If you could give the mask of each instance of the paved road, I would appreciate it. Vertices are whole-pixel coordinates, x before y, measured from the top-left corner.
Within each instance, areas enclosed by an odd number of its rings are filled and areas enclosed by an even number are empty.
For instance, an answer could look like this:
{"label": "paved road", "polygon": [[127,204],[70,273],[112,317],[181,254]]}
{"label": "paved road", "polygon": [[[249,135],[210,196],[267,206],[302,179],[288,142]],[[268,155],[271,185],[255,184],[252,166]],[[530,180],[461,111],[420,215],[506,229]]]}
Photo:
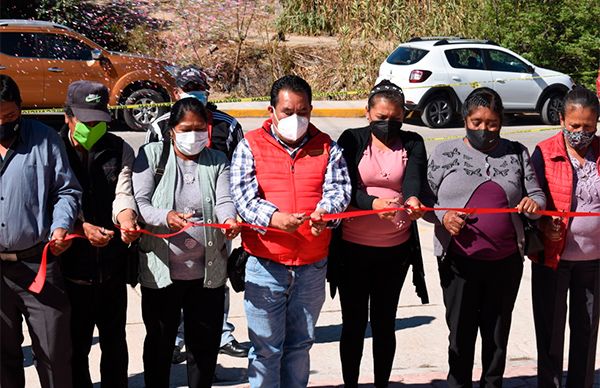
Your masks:
{"label": "paved road", "polygon": [[[396,327],[397,350],[392,373],[393,386],[404,387],[443,387],[447,366],[446,360],[447,330],[444,319],[444,311],[438,279],[436,262],[432,250],[432,228],[429,224],[419,221],[425,268],[431,303],[427,305],[421,305],[409,279],[404,286],[398,308]],[[531,309],[529,262],[525,262],[526,267],[515,309],[507,359],[506,387],[535,387],[535,341]],[[311,353],[311,387],[332,387],[342,383],[339,361],[339,338],[341,330],[341,315],[338,298],[331,299],[328,295],[318,323],[316,343]],[[129,347],[129,359],[130,387],[143,387],[141,354],[145,331],[141,318],[139,289],[129,289],[129,302],[127,332]],[[537,142],[555,133],[551,131],[516,133],[511,132],[544,128],[536,117],[523,117],[503,127],[504,136],[523,142],[531,151]],[[221,355],[217,375],[219,382],[214,385],[243,387],[247,361]],[[366,125],[363,119],[316,118],[312,121],[335,139],[346,128]],[[247,341],[247,330],[241,294],[232,293],[230,321],[236,326],[235,336],[241,341]],[[429,153],[440,140],[431,140],[449,136],[462,136],[465,129],[457,128],[434,130],[412,124],[406,124],[405,129],[418,131],[427,139],[426,143]],[[372,382],[371,333],[367,331],[361,378],[364,383]],[[38,387],[37,377],[32,363],[30,343],[27,337],[25,345],[27,387]],[[185,364],[172,367],[172,387],[186,387]],[[90,356],[93,381],[98,382],[99,345],[95,342]],[[137,149],[143,140],[143,134],[130,132],[117,132]],[[262,123],[262,119],[240,119],[245,129],[256,128]],[[597,375],[595,388],[600,388],[600,349],[597,354]],[[474,380],[479,379],[480,355],[478,351],[476,358]]]}
{"label": "paved road", "polygon": [[[553,127],[542,124],[538,115],[526,115],[510,116],[502,129],[503,136],[514,140],[518,140],[532,150],[539,141],[555,133],[555,130],[547,130]],[[403,126],[404,129],[418,132],[425,138],[428,151],[429,152],[447,136],[464,136],[464,128],[458,127],[439,129],[432,129],[422,125],[419,119],[408,119]],[[344,129],[366,125],[366,120],[361,118],[314,117],[312,121],[316,126],[331,135],[333,139],[337,139]],[[144,137],[143,133],[128,131],[126,127],[120,126],[114,132],[121,136],[131,144],[136,151],[143,142]],[[241,118],[239,120],[246,131],[261,126],[264,118]],[[38,117],[48,124],[58,129],[63,123],[62,116],[52,115]]]}
{"label": "paved road", "polygon": [[[543,125],[535,115],[530,116],[523,116],[513,120],[503,127],[503,136],[511,139],[520,141],[532,150],[539,141],[555,133],[555,130],[546,130],[554,127]],[[441,139],[451,136],[464,136],[464,128],[454,127],[455,128],[433,129],[420,125],[416,125],[416,121],[410,120],[402,126],[404,129],[419,132],[425,139],[428,152],[432,151],[434,147],[442,141]],[[334,140],[338,138],[343,131],[348,128],[359,127],[366,125],[366,120],[361,118],[327,118],[317,117],[312,119],[313,124],[329,134]],[[116,133],[128,141],[136,150],[143,142],[143,134],[129,131],[117,131]],[[239,120],[246,131],[256,128],[262,125],[264,119],[260,118],[241,118]],[[533,130],[533,132],[521,132]]]}

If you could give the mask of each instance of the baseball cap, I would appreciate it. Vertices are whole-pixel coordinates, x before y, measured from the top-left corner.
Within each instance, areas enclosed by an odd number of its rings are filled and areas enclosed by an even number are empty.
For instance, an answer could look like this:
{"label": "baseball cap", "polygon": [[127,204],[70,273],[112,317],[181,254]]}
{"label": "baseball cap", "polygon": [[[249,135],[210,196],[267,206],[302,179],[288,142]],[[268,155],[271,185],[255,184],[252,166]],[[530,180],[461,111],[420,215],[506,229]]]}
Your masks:
{"label": "baseball cap", "polygon": [[84,80],[79,80],[70,84],[67,93],[66,106],[70,108],[77,119],[82,122],[96,122],[94,121],[110,122],[112,119],[108,109],[109,91],[103,84]]}
{"label": "baseball cap", "polygon": [[211,79],[207,76],[205,72],[198,68],[194,66],[188,66],[181,69],[175,77],[177,85],[181,88],[183,88],[190,83],[195,83],[200,89],[198,90],[210,90],[210,86],[208,83]]}

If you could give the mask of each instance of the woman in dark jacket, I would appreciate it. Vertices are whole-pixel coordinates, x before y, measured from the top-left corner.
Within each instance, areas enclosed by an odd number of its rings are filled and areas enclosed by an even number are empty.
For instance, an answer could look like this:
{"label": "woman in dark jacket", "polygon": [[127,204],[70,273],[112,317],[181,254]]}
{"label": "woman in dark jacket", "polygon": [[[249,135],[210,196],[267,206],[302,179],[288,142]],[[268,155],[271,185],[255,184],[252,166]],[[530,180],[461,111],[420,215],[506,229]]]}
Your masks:
{"label": "woman in dark jacket", "polygon": [[375,387],[387,387],[395,352],[395,321],[400,292],[409,267],[413,263],[413,279],[423,303],[428,303],[421,256],[415,220],[421,216],[419,197],[422,185],[426,182],[426,154],[423,138],[418,134],[401,130],[404,113],[404,97],[401,88],[386,80],[374,87],[369,96],[366,116],[370,124],[366,127],[346,130],[338,141],[344,152],[352,183],[352,199],[350,211],[392,208],[407,206],[412,210],[383,212],[379,214],[346,219],[337,230],[330,257],[333,273],[337,269],[337,285],[340,291],[343,324],[340,345],[340,353],[345,387],[357,387],[365,333],[369,312],[373,338],[373,350]]}

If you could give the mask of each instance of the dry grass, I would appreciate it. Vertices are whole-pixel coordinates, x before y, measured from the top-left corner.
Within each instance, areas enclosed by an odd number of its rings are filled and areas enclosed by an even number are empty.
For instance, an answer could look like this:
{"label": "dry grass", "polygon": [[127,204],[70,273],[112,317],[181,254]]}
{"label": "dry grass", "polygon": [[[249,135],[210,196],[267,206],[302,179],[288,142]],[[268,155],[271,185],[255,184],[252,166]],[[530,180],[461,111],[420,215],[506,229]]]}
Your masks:
{"label": "dry grass", "polygon": [[[214,79],[212,95],[241,97],[267,95],[272,81],[285,74],[297,74],[307,79],[315,91],[327,93],[369,89],[377,77],[379,65],[396,45],[414,36],[449,35],[468,35],[476,20],[469,20],[473,10],[482,0],[347,0],[343,1],[325,0],[299,0],[263,1],[258,13],[244,26],[246,34],[242,40],[234,20],[249,16],[240,14],[249,8],[241,1],[233,2],[227,12],[230,18],[229,24],[225,24],[218,7],[204,7],[201,16],[182,8],[201,2],[189,0],[163,1],[155,0],[154,18],[160,16],[171,23],[167,31],[136,31],[132,44],[134,50],[165,58],[182,65],[191,63],[204,67]],[[308,35],[325,34],[333,37],[323,37],[324,43],[318,39],[295,38],[288,41],[273,38],[289,35],[293,33]]]}

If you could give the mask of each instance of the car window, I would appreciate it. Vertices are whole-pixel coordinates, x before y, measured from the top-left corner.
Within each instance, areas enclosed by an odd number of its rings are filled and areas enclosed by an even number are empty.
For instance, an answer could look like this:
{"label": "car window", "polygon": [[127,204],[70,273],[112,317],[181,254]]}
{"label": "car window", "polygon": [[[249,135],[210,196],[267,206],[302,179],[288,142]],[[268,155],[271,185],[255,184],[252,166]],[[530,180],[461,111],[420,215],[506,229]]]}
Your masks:
{"label": "car window", "polygon": [[42,57],[50,59],[63,60],[92,60],[91,47],[79,40],[70,36],[58,34],[39,34],[41,46],[42,47],[41,54]]}
{"label": "car window", "polygon": [[485,69],[482,52],[480,49],[472,48],[464,48],[462,49],[455,49],[445,50],[445,55],[451,67],[456,68],[470,69],[477,70],[483,70]]}
{"label": "car window", "polygon": [[1,32],[0,35],[0,52],[4,54],[16,57],[31,58],[37,57],[38,46],[36,44],[36,35],[35,33]]}
{"label": "car window", "polygon": [[388,63],[396,65],[408,65],[416,63],[420,61],[429,51],[426,50],[401,46],[403,47],[398,47],[395,51],[391,53],[387,59]]}
{"label": "car window", "polygon": [[512,55],[502,51],[494,50],[487,50],[489,55],[489,65],[492,71],[514,72],[521,73],[529,73],[530,69],[528,65],[519,59]]}

